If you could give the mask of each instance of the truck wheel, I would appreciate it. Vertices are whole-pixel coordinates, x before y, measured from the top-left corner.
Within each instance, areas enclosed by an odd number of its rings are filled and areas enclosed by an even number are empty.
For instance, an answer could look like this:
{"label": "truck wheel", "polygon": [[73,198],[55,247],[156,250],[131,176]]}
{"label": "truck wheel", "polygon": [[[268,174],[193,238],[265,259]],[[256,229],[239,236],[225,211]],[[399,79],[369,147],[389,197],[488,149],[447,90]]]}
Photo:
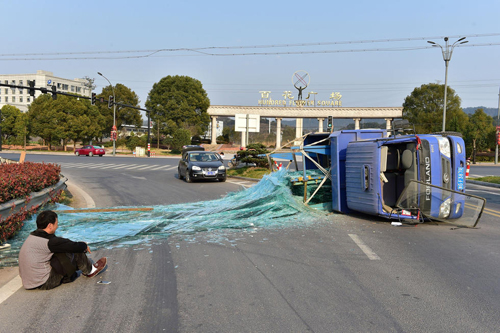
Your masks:
{"label": "truck wheel", "polygon": [[185,181],[188,183],[192,183],[192,181],[189,171],[187,171],[185,177]]}
{"label": "truck wheel", "polygon": [[92,157],[93,157],[93,153],[91,152],[89,152],[89,156]]}

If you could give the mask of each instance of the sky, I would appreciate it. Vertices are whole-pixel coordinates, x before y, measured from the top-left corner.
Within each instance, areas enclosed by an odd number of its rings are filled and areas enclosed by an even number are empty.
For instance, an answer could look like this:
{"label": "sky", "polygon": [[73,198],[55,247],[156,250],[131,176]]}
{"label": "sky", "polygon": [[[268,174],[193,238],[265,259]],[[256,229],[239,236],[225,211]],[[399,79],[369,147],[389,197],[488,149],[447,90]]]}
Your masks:
{"label": "sky", "polygon": [[2,14],[3,40],[0,56],[0,74],[28,74],[41,70],[52,71],[55,76],[73,79],[87,76],[95,79],[97,94],[109,83],[96,73],[101,71],[113,84],[122,83],[138,94],[142,107],[154,83],[169,75],[186,75],[201,81],[213,105],[235,105],[256,106],[261,96],[260,91],[271,91],[271,99],[282,99],[283,91],[290,91],[296,99],[297,93],[292,81],[294,73],[299,70],[307,72],[310,82],[303,95],[317,91],[316,100],[329,100],[331,92],[340,92],[343,107],[399,107],[415,88],[428,83],[445,83],[445,63],[440,49],[426,42],[431,40],[445,47],[444,36],[452,43],[465,36],[469,43],[454,48],[448,69],[448,84],[462,100],[462,107],[498,107],[500,82],[500,23],[498,19],[500,1],[439,1],[365,1],[202,1],[12,1],[2,0],[0,4]]}

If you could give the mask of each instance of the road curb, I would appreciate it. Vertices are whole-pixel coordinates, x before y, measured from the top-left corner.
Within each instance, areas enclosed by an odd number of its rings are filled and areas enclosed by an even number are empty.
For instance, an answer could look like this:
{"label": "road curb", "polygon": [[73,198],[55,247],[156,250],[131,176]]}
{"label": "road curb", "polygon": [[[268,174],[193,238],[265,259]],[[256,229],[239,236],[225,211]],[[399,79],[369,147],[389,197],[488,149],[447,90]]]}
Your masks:
{"label": "road curb", "polygon": [[244,180],[255,182],[259,182],[261,179],[250,178],[246,177],[236,176],[229,176],[227,177],[232,178]]}
{"label": "road curb", "polygon": [[96,206],[95,202],[90,195],[81,188],[74,183],[69,180],[67,182],[67,191],[72,195],[74,200],[71,202],[70,206],[74,208],[95,208]]}
{"label": "road curb", "polygon": [[474,180],[466,180],[466,183],[469,183],[479,185],[491,187],[500,188],[500,184],[498,184],[486,182]]}

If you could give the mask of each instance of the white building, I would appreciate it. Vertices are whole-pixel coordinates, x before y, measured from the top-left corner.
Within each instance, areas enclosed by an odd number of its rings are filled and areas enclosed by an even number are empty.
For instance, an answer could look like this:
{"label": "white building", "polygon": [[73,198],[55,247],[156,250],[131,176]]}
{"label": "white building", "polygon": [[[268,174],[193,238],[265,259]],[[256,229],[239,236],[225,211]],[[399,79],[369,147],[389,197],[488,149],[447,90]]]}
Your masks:
{"label": "white building", "polygon": [[[36,74],[0,74],[0,83],[23,86],[28,86],[28,81],[35,81],[35,88],[47,87],[50,92],[52,86],[56,86],[58,92],[63,92],[77,94],[89,97],[91,96],[91,90],[83,84],[87,83],[86,79],[76,78],[72,80],[54,76],[52,72],[40,70],[38,69]],[[28,106],[34,99],[43,93],[37,89],[35,92],[35,97],[31,97],[29,94],[28,89],[20,89],[0,86],[0,108],[7,104],[18,108],[23,112],[27,112]]]}

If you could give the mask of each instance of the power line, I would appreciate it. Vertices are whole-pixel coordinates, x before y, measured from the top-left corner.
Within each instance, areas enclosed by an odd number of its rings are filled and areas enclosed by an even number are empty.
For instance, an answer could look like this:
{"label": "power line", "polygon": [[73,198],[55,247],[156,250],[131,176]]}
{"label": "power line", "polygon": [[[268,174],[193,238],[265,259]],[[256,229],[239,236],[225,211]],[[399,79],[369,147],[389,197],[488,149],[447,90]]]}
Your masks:
{"label": "power line", "polygon": [[[306,43],[286,44],[255,45],[245,46],[215,46],[192,48],[167,48],[152,50],[136,50],[102,51],[66,52],[43,53],[0,54],[0,61],[4,60],[15,61],[44,60],[86,60],[105,59],[109,60],[124,59],[134,59],[154,57],[158,53],[186,52],[194,54],[161,55],[157,57],[188,56],[236,56],[277,55],[315,54],[328,53],[376,52],[408,51],[433,48],[430,46],[415,46],[384,48],[332,50],[292,51],[268,52],[221,53],[214,53],[208,51],[220,50],[243,49],[263,49],[301,47],[343,45],[378,43],[388,43],[435,39],[443,38],[442,36],[422,37],[350,41]],[[487,34],[467,34],[469,38],[491,37],[500,36],[500,33],[491,33]],[[484,43],[482,44],[468,44],[461,47],[488,46],[500,45],[500,43]],[[131,53],[146,53],[127,56],[96,56],[99,55],[126,54]],[[450,38],[457,38],[462,36],[447,36]],[[97,55],[92,57],[84,55]],[[63,57],[68,55],[74,57]],[[30,58],[20,58],[22,57],[32,57]],[[78,58],[76,55],[82,55]]]}

